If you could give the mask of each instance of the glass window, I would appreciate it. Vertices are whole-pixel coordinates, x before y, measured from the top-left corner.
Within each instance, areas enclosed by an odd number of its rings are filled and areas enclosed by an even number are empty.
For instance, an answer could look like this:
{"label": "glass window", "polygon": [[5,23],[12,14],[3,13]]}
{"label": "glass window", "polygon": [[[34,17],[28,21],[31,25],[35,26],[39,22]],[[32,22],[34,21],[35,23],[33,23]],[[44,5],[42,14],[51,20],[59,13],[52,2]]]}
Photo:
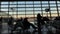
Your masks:
{"label": "glass window", "polygon": [[25,15],[20,14],[19,13],[18,18],[23,17],[25,17]]}
{"label": "glass window", "polygon": [[56,5],[56,3],[50,3],[50,5]]}
{"label": "glass window", "polygon": [[60,11],[59,12],[60,14]]}
{"label": "glass window", "polygon": [[1,7],[8,7],[8,5],[1,5]]}
{"label": "glass window", "polygon": [[44,3],[48,3],[48,1],[42,1],[42,5]]}
{"label": "glass window", "polygon": [[46,12],[44,9],[43,11],[44,15]]}
{"label": "glass window", "polygon": [[48,3],[42,3],[42,5],[48,5]]}
{"label": "glass window", "polygon": [[60,10],[60,7],[58,7],[58,10]]}
{"label": "glass window", "polygon": [[60,3],[57,5],[60,6]]}
{"label": "glass window", "polygon": [[41,5],[34,5],[34,7],[41,7]]}
{"label": "glass window", "polygon": [[25,10],[25,8],[18,8],[18,10]]}
{"label": "glass window", "polygon": [[57,3],[54,1],[50,1],[50,3]]}
{"label": "glass window", "polygon": [[51,11],[52,15],[50,16],[57,16],[57,11]]}
{"label": "glass window", "polygon": [[50,8],[50,10],[57,10],[57,8]]}
{"label": "glass window", "polygon": [[34,8],[34,10],[41,10],[41,8]]}
{"label": "glass window", "polygon": [[[9,12],[9,14],[14,15],[12,14],[16,14],[16,12]],[[7,11],[6,13],[8,13]]]}
{"label": "glass window", "polygon": [[8,11],[8,9],[1,9],[1,11]]}
{"label": "glass window", "polygon": [[[42,11],[43,11],[43,15],[46,16],[46,12],[45,11],[46,8],[49,8],[49,4],[48,4],[48,1],[13,1],[13,2],[10,1],[10,2],[8,2],[6,1],[6,2],[1,2],[1,11],[6,11],[8,13],[8,9],[9,9],[9,14],[17,14],[17,10],[19,15],[21,15],[21,16],[24,15],[25,16],[25,12],[27,15],[26,15],[27,17],[31,17],[32,14],[34,16],[34,14],[36,15],[37,13],[42,13],[41,11],[41,8],[42,8]],[[56,13],[57,16],[57,7],[56,7],[56,1],[49,1],[50,4],[50,10],[51,10],[52,17]],[[57,1],[58,4],[58,9],[60,14],[60,1]],[[42,5],[41,5],[41,2],[42,2]],[[11,8],[13,8],[13,10]],[[35,13],[33,14],[33,12]],[[9,5],[9,8],[8,5]],[[10,5],[9,4],[10,3]],[[7,4],[5,5],[5,4]],[[43,6],[41,7],[41,6]],[[33,10],[35,10],[33,11]],[[28,15],[30,15],[28,16]],[[15,15],[16,16],[16,15]],[[20,16],[19,16],[20,17]]]}
{"label": "glass window", "polygon": [[26,8],[26,10],[33,10],[33,8]]}
{"label": "glass window", "polygon": [[43,8],[41,9],[45,11],[46,8]]}
{"label": "glass window", "polygon": [[8,7],[16,7],[18,5],[11,5]]}
{"label": "glass window", "polygon": [[8,2],[1,2],[1,4],[8,4]]}
{"label": "glass window", "polygon": [[26,5],[26,7],[33,7],[33,5]]}
{"label": "glass window", "polygon": [[18,5],[18,7],[25,7],[25,5]]}
{"label": "glass window", "polygon": [[56,8],[56,6],[50,6],[50,8]]}
{"label": "glass window", "polygon": [[18,10],[18,12],[25,12],[25,10]]}
{"label": "glass window", "polygon": [[11,2],[9,3],[11,4],[17,4],[17,2],[15,1]]}
{"label": "glass window", "polygon": [[57,13],[57,11],[51,11],[51,13]]}
{"label": "glass window", "polygon": [[1,7],[1,9],[8,9],[8,7]]}
{"label": "glass window", "polygon": [[42,7],[45,6],[49,6],[47,5],[42,5]]}
{"label": "glass window", "polygon": [[26,5],[31,5],[32,4],[33,6],[33,1],[26,1]]}
{"label": "glass window", "polygon": [[40,5],[40,1],[34,1],[34,5]]}
{"label": "glass window", "polygon": [[26,12],[33,12],[33,10],[26,10]]}
{"label": "glass window", "polygon": [[49,5],[52,6],[57,6],[53,4],[54,5]]}
{"label": "glass window", "polygon": [[25,14],[25,10],[24,12],[18,12],[18,14],[23,14],[21,15]]}
{"label": "glass window", "polygon": [[18,1],[18,5],[21,4],[25,4],[25,1]]}
{"label": "glass window", "polygon": [[43,16],[47,16],[47,12],[45,11],[43,11]]}
{"label": "glass window", "polygon": [[41,15],[41,11],[34,11],[36,15],[37,14],[40,13]]}
{"label": "glass window", "polygon": [[33,17],[35,15],[26,15],[26,17]]}
{"label": "glass window", "polygon": [[11,7],[10,6],[9,11],[13,11],[13,12],[17,11],[17,8]]}
{"label": "glass window", "polygon": [[40,3],[40,1],[34,1],[34,3]]}
{"label": "glass window", "polygon": [[33,12],[29,12],[27,11],[26,14],[28,14],[26,15],[31,14],[32,16]]}
{"label": "glass window", "polygon": [[57,3],[60,3],[60,1],[57,1]]}

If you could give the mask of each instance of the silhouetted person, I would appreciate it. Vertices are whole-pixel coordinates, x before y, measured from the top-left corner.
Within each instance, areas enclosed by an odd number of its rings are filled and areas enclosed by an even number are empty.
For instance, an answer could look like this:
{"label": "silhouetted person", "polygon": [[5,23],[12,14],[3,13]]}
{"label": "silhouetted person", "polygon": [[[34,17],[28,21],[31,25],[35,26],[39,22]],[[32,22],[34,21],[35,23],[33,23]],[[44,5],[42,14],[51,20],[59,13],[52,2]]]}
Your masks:
{"label": "silhouetted person", "polygon": [[16,23],[12,31],[11,30],[11,34],[13,34],[13,31],[17,30],[15,29],[19,27],[23,28],[23,22],[22,24],[23,18],[22,17],[17,19],[16,18]]}
{"label": "silhouetted person", "polygon": [[31,25],[35,30],[36,28],[33,24],[28,21],[28,18],[24,18],[23,24],[24,28],[23,26],[24,29],[29,29]]}
{"label": "silhouetted person", "polygon": [[13,17],[10,17],[8,23],[8,24],[11,28],[13,25],[14,20]]}
{"label": "silhouetted person", "polygon": [[23,18],[19,18],[21,19],[17,19],[16,22],[15,27],[14,25],[14,29],[15,31],[17,27],[23,27],[23,22],[22,24]]}
{"label": "silhouetted person", "polygon": [[50,18],[44,17],[43,16],[43,21],[47,23],[49,23],[50,20],[48,19]]}
{"label": "silhouetted person", "polygon": [[[57,29],[60,29],[60,17],[56,17],[54,20],[53,26]],[[54,24],[55,24],[55,25],[54,26]]]}
{"label": "silhouetted person", "polygon": [[42,17],[38,12],[37,17],[37,22],[38,30],[38,34],[41,34],[41,27]]}
{"label": "silhouetted person", "polygon": [[53,25],[57,30],[56,29],[56,34],[60,34],[60,16],[59,16],[55,18],[54,21]]}
{"label": "silhouetted person", "polygon": [[57,17],[53,20],[60,20],[60,15],[59,17]]}
{"label": "silhouetted person", "polygon": [[41,21],[41,25],[44,25],[45,23],[43,17],[42,17]]}
{"label": "silhouetted person", "polygon": [[1,34],[2,28],[2,17],[0,17],[0,34]]}
{"label": "silhouetted person", "polygon": [[11,32],[11,34],[13,33],[13,30],[14,31],[19,27],[23,28],[23,22],[22,24],[23,18],[18,18],[17,20],[16,18],[16,23],[12,31]]}
{"label": "silhouetted person", "polygon": [[30,28],[31,25],[35,30],[37,28],[27,20],[29,18],[23,18],[25,19],[20,18],[22,19],[19,19],[15,22],[17,22],[13,30],[12,31],[16,30],[17,27],[20,27],[24,30],[26,30]]}
{"label": "silhouetted person", "polygon": [[48,31],[47,34],[55,34],[51,31]]}

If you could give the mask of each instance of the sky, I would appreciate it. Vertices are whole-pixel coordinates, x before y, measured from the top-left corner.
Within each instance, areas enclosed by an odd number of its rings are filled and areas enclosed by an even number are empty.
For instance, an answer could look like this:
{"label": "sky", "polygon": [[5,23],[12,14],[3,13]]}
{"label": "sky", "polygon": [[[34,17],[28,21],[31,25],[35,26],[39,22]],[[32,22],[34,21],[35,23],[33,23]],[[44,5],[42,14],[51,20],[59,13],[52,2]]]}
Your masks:
{"label": "sky", "polygon": [[[25,1],[18,1],[18,2],[17,1],[14,1],[14,2],[1,2],[1,11],[5,11],[7,14],[8,12],[6,12],[6,11],[8,11],[8,6],[9,6],[9,10],[10,11],[9,14],[13,14],[14,13],[14,14],[17,14],[18,13],[18,14],[25,14],[26,13],[26,14],[33,14],[33,11],[34,11],[34,14],[41,13],[41,1],[34,1],[34,2],[33,1],[26,1],[26,3],[25,3]],[[50,10],[51,10],[51,13],[57,13],[57,8],[56,8],[56,1],[49,1],[50,4]],[[43,13],[47,13],[45,11],[46,8],[49,8],[48,1],[42,1],[42,11],[43,11]],[[58,3],[59,14],[60,13],[60,2],[58,0],[57,3]],[[13,10],[11,9],[12,6]],[[10,5],[7,5],[10,4]],[[7,4],[5,5],[5,4]],[[17,5],[17,4],[19,4]],[[16,7],[18,7],[16,8]],[[17,11],[19,11],[17,12]],[[12,13],[12,12],[14,12]],[[25,4],[26,4],[26,5]],[[26,11],[26,12],[25,12]]]}

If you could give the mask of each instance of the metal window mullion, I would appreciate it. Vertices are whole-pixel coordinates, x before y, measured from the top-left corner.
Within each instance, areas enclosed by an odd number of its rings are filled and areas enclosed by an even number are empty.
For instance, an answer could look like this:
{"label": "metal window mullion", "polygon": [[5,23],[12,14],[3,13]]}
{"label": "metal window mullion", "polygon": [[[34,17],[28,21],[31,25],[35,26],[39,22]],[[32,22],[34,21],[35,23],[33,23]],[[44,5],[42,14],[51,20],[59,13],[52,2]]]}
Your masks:
{"label": "metal window mullion", "polygon": [[57,13],[59,17],[59,13],[57,1],[56,2]]}
{"label": "metal window mullion", "polygon": [[34,12],[35,14],[34,9],[34,0],[33,3],[33,14],[34,16],[32,17],[35,17]]}
{"label": "metal window mullion", "polygon": [[[50,4],[48,0],[49,9],[50,10]],[[50,12],[49,10],[50,15],[50,19],[51,17],[51,10]]]}
{"label": "metal window mullion", "polygon": [[26,16],[26,0],[25,2],[25,18]]}
{"label": "metal window mullion", "polygon": [[0,2],[0,12],[1,10],[1,0]]}
{"label": "metal window mullion", "polygon": [[9,10],[10,2],[8,2],[8,18],[9,16]]}
{"label": "metal window mullion", "polygon": [[[2,30],[1,31],[2,27],[2,23],[0,23],[0,34],[1,34]],[[1,0],[0,2],[0,12],[1,10]]]}
{"label": "metal window mullion", "polygon": [[42,0],[41,2],[41,12],[43,18],[43,16],[42,5]]}
{"label": "metal window mullion", "polygon": [[[9,8],[10,4],[10,0],[8,3],[8,18],[9,18],[9,10],[10,6]],[[8,28],[8,34],[9,32],[9,26]],[[8,19],[8,20],[9,20],[9,19]]]}
{"label": "metal window mullion", "polygon": [[34,7],[35,9],[34,4],[34,0],[33,3],[33,12],[34,22],[35,24],[35,12]]}
{"label": "metal window mullion", "polygon": [[[19,8],[17,8],[16,15],[17,19],[18,17],[18,9]],[[15,1],[17,2],[16,8],[17,6],[18,7],[18,2],[19,1]]]}
{"label": "metal window mullion", "polygon": [[[49,11],[50,15],[49,19],[50,17],[50,20],[52,20],[50,8],[50,1],[48,1]],[[48,21],[50,26],[51,26],[50,22]],[[51,27],[50,29],[52,29]],[[48,30],[49,30],[49,29],[48,28]]]}

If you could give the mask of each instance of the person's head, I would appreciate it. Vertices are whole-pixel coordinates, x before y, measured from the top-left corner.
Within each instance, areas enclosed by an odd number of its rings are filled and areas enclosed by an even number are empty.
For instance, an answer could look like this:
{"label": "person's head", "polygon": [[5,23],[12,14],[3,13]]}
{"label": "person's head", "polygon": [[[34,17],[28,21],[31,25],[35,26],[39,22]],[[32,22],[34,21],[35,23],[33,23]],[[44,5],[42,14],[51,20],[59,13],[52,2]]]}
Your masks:
{"label": "person's head", "polygon": [[2,18],[1,16],[0,18]]}
{"label": "person's head", "polygon": [[20,19],[23,19],[21,16]]}
{"label": "person's head", "polygon": [[38,17],[42,18],[43,17],[39,14],[41,13],[38,13],[37,16]]}
{"label": "person's head", "polygon": [[22,16],[21,18],[20,16],[20,20],[23,20]]}
{"label": "person's head", "polygon": [[39,12],[37,15],[41,16]]}
{"label": "person's head", "polygon": [[4,17],[0,17],[2,19]]}
{"label": "person's head", "polygon": [[10,19],[13,19],[13,17],[10,17]]}
{"label": "person's head", "polygon": [[28,20],[27,16],[25,19],[24,17],[24,21],[27,21]]}

